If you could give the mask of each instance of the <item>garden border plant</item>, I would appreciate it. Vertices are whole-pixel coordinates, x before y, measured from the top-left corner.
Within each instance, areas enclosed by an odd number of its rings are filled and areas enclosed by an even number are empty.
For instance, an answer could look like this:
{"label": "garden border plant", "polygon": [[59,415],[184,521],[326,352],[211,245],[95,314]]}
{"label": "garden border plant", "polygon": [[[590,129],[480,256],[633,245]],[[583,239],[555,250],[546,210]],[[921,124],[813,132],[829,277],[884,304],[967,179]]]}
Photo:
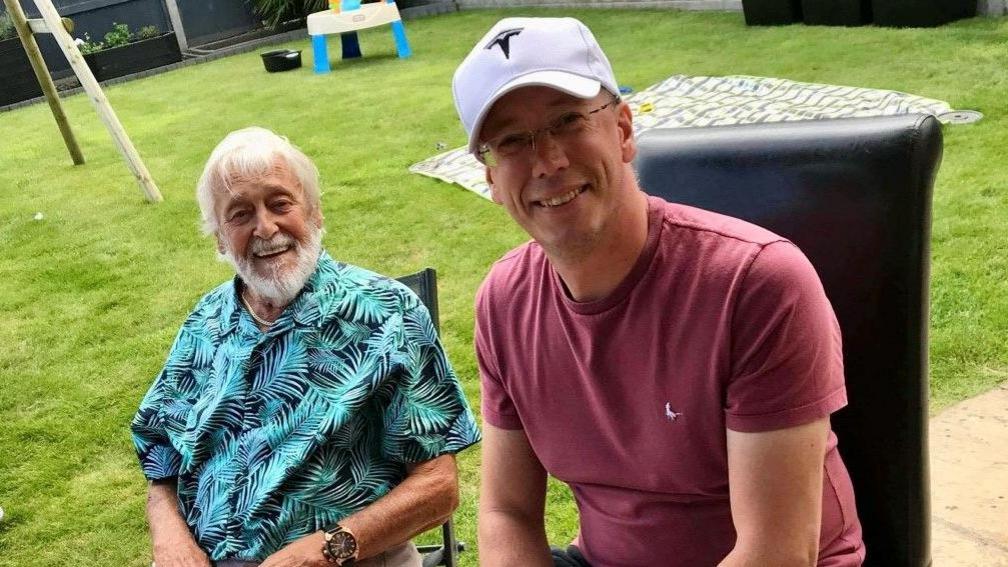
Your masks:
{"label": "garden border plant", "polygon": [[127,24],[113,22],[112,30],[105,34],[102,41],[94,41],[87,32],[77,43],[85,61],[97,79],[102,81],[178,62],[182,57],[174,31],[162,32],[154,25],[143,26],[137,33],[131,32]]}
{"label": "garden border plant", "polygon": [[0,13],[0,41],[11,39],[17,37],[17,33],[12,17],[6,12]]}

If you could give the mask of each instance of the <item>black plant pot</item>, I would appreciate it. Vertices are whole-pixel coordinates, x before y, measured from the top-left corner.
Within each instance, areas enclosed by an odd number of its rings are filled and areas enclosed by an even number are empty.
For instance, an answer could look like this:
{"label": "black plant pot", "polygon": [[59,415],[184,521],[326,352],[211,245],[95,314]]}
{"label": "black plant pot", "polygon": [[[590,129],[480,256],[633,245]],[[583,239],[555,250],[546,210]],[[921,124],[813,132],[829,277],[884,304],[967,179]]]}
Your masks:
{"label": "black plant pot", "polygon": [[173,32],[149,39],[138,41],[110,49],[84,55],[84,59],[95,76],[97,80],[102,81],[135,73],[175,63],[182,59],[175,34]]}
{"label": "black plant pot", "polygon": [[976,13],[977,4],[976,0],[872,0],[872,8],[874,20],[877,25],[893,27],[932,27],[944,24],[958,19],[974,17]]}
{"label": "black plant pot", "polygon": [[42,96],[42,91],[29,60],[19,39],[16,37],[11,39],[0,41],[0,75],[3,79],[0,83],[0,106],[4,106],[18,102]]}
{"label": "black plant pot", "polygon": [[801,0],[742,0],[745,23],[750,26],[769,25],[786,25],[802,22]]}
{"label": "black plant pot", "polygon": [[871,0],[802,0],[802,10],[804,23],[811,25],[850,26],[858,26],[867,24],[872,21],[871,12]]}

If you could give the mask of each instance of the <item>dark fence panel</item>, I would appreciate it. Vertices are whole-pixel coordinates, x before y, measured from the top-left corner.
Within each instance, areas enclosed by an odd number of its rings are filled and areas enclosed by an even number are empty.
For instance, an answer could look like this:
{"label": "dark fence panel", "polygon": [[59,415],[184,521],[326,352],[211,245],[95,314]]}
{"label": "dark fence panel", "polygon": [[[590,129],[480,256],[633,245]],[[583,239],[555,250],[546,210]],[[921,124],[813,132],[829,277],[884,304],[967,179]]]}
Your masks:
{"label": "dark fence panel", "polygon": [[260,21],[250,7],[251,3],[240,0],[176,0],[190,46],[197,46],[242,33],[258,26]]}
{"label": "dark fence panel", "polygon": [[[83,38],[86,32],[93,41],[101,41],[106,33],[111,31],[113,23],[126,23],[134,33],[144,26],[153,25],[160,30],[172,30],[170,20],[162,0],[53,0],[54,5],[61,16],[71,18],[76,25],[72,37]],[[72,73],[65,57],[53,38],[47,34],[36,34],[36,39],[50,71],[55,78],[62,78]],[[29,18],[41,18],[33,0],[19,0]]]}
{"label": "dark fence panel", "polygon": [[[76,27],[72,37],[84,39],[86,32],[93,41],[101,41],[106,33],[112,30],[113,23],[126,23],[134,33],[144,26],[153,25],[164,31],[173,29],[164,0],[53,0],[54,5],[61,16],[72,18]],[[248,3],[243,0],[176,0],[189,46],[196,46],[245,32],[258,26],[260,19],[254,15]],[[57,79],[70,75],[72,71],[57,44],[50,36],[39,34],[36,38],[51,73]],[[19,0],[29,18],[41,17],[33,0]]]}

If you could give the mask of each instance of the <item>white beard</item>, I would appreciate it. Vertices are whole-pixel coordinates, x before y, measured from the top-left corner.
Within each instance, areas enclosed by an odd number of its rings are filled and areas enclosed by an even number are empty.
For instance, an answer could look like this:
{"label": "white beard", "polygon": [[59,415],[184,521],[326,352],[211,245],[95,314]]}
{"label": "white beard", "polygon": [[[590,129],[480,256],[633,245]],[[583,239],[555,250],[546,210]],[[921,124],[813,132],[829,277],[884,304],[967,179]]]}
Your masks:
{"label": "white beard", "polygon": [[279,233],[268,241],[253,238],[248,249],[249,256],[257,252],[293,244],[297,257],[295,265],[288,269],[281,269],[279,264],[271,264],[267,275],[263,276],[255,271],[248,257],[237,258],[229,248],[222,253],[222,257],[232,265],[244,283],[256,294],[278,305],[286,305],[293,301],[315,271],[321,250],[322,228],[312,228],[306,242],[299,242],[285,233]]}

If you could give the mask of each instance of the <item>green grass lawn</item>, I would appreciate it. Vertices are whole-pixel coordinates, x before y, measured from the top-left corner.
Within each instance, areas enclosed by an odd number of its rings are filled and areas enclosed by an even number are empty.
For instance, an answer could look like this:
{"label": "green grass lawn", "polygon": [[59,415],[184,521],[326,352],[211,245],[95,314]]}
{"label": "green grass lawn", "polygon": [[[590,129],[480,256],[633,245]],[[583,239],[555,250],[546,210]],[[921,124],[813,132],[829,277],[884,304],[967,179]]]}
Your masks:
{"label": "green grass lawn", "polygon": [[[149,553],[143,509],[146,487],[133,456],[127,425],[145,389],[161,365],[178,326],[200,295],[231,275],[199,232],[193,186],[212,147],[229,131],[255,123],[285,134],[315,159],[323,175],[326,246],[336,258],[392,275],[432,265],[439,270],[442,325],[446,346],[473,405],[478,408],[478,377],[472,349],[472,303],[476,288],[491,262],[525,238],[500,208],[457,187],[407,173],[407,166],[435,153],[439,141],[455,148],[465,141],[449,94],[451,73],[473,43],[501,16],[531,13],[578,16],[591,27],[610,56],[620,82],[639,90],[674,74],[711,75],[744,74],[903,91],[948,101],[954,108],[982,110],[986,117],[976,125],[945,127],[945,158],[935,187],[931,327],[932,407],[937,409],[990,388],[1008,376],[1008,255],[1004,230],[1008,204],[1004,157],[1008,143],[1008,20],[975,19],[931,30],[855,29],[801,27],[748,29],[740,13],[680,13],[664,11],[470,11],[406,23],[415,56],[400,62],[386,29],[362,33],[363,60],[339,62],[334,39],[332,74],[313,75],[307,39],[287,46],[307,50],[304,69],[267,76],[255,52],[108,88],[108,96],[166,198],[164,204],[147,205],[87,99],[80,94],[64,101],[88,163],[73,167],[46,104],[0,114],[0,356],[0,504],[8,513],[0,528],[0,565],[149,565]],[[463,564],[475,565],[475,518],[479,457],[472,449],[461,456],[462,504],[456,518],[460,537],[470,544]],[[565,489],[550,485],[548,524],[551,539],[560,542],[576,532],[576,517]]]}

